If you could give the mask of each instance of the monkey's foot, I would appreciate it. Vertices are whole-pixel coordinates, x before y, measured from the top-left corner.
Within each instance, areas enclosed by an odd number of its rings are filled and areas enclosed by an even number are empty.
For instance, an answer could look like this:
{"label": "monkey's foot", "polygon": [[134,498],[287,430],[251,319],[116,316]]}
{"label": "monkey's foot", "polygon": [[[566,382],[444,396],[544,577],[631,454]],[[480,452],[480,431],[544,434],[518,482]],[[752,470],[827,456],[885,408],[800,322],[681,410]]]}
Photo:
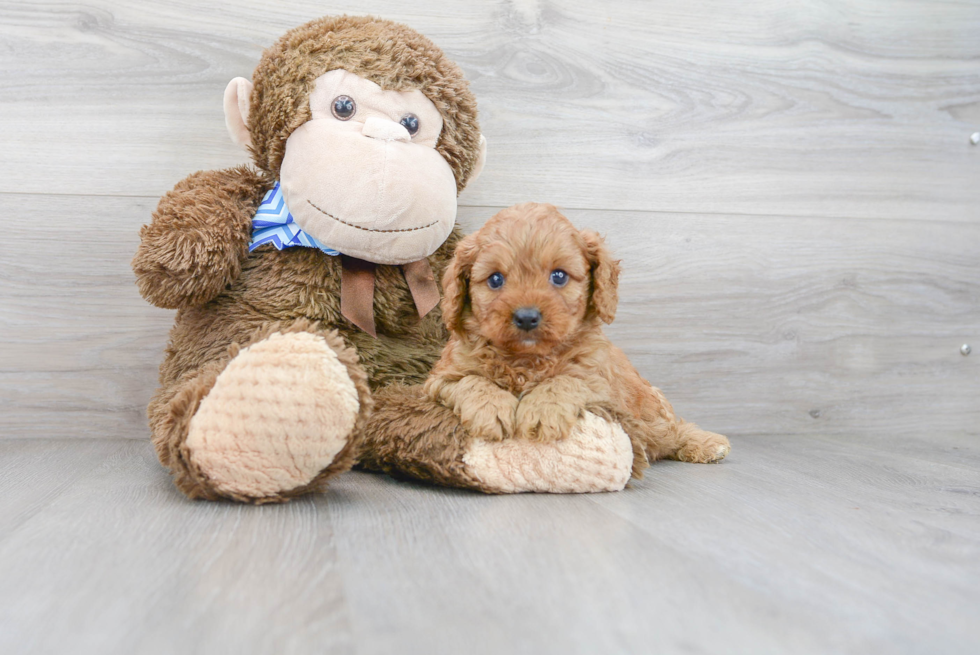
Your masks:
{"label": "monkey's foot", "polygon": [[308,332],[274,333],[244,349],[227,364],[190,422],[188,435],[184,446],[193,464],[219,492],[237,498],[258,501],[281,500],[284,493],[305,487],[334,462],[352,436],[362,404],[347,368],[324,337]]}
{"label": "monkey's foot", "polygon": [[542,443],[512,438],[501,442],[489,442],[479,439],[474,439],[463,458],[467,473],[478,481],[488,491],[499,493],[539,492],[550,493],[586,493],[622,490],[630,479],[634,455],[630,438],[617,423],[611,423],[587,411],[578,421],[567,438],[559,441]]}
{"label": "monkey's foot", "polygon": [[703,430],[690,424],[685,424],[682,433],[684,441],[674,457],[681,461],[693,463],[716,463],[725,458],[730,451],[730,442],[725,436]]}

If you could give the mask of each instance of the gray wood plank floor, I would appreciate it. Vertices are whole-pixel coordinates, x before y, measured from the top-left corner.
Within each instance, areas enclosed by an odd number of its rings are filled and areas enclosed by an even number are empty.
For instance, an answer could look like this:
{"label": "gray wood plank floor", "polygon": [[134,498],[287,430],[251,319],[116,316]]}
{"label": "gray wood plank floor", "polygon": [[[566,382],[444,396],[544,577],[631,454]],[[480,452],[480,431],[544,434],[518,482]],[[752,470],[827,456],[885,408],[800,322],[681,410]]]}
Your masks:
{"label": "gray wood plank floor", "polygon": [[729,459],[717,467],[661,462],[624,492],[591,496],[488,496],[407,484],[356,471],[340,477],[327,493],[281,506],[258,507],[187,501],[174,490],[146,442],[127,440],[2,440],[0,448],[0,652],[8,653],[466,653],[976,653],[980,647],[980,445],[964,443],[961,458],[903,454],[871,444],[814,438],[740,437]]}

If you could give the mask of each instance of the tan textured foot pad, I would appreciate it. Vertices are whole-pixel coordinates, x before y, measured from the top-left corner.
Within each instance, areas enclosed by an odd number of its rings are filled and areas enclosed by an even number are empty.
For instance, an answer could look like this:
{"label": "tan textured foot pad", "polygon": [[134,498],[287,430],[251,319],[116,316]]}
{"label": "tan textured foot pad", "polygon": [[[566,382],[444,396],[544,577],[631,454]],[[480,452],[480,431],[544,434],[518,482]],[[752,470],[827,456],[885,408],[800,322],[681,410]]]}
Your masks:
{"label": "tan textured foot pad", "polygon": [[190,423],[186,445],[194,462],[219,491],[257,498],[273,496],[307,484],[334,459],[347,442],[359,411],[358,393],[344,366],[322,337],[309,333],[298,332],[285,334],[277,333],[241,351],[222,372]]}
{"label": "tan textured foot pad", "polygon": [[468,473],[490,489],[499,493],[542,492],[547,493],[590,493],[622,490],[630,479],[633,461],[633,451],[630,439],[618,424],[609,422],[591,413],[586,413],[565,440],[551,443],[538,443],[514,439],[498,442],[474,440],[463,459]]}

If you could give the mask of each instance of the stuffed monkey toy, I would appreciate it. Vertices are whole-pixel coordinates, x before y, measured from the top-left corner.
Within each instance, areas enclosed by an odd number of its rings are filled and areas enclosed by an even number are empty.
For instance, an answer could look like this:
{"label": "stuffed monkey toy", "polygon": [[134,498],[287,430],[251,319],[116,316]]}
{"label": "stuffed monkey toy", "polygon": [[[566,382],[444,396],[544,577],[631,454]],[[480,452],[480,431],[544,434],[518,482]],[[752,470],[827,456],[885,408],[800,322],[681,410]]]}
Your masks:
{"label": "stuffed monkey toy", "polygon": [[624,487],[634,458],[620,425],[588,413],[565,442],[547,447],[528,443],[487,444],[468,438],[452,411],[428,401],[418,389],[448,339],[439,308],[440,280],[461,235],[455,224],[457,194],[481,172],[487,147],[478,127],[476,103],[460,70],[429,39],[402,25],[370,17],[320,18],[287,33],[262,56],[251,81],[238,77],[227,86],[224,99],[227,126],[234,141],[248,149],[255,166],[194,173],[162,198],[142,236],[133,265],[141,295],[154,305],[178,310],[160,372],[160,387],[147,408],[153,443],[179,489],[189,497],[275,503],[325,487],[327,480],[357,464],[401,476],[490,492],[539,491],[597,491]]}

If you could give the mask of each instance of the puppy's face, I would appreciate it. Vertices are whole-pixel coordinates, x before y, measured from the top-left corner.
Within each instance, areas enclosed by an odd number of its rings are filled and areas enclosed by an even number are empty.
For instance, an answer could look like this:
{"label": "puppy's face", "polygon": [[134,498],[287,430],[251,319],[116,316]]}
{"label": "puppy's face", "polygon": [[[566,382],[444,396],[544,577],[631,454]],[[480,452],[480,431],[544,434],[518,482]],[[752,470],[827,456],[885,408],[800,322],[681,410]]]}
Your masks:
{"label": "puppy's face", "polygon": [[503,351],[516,354],[541,355],[548,353],[567,340],[594,316],[611,323],[615,310],[618,263],[610,259],[598,235],[577,229],[551,205],[524,203],[498,213],[482,229],[459,244],[454,262],[447,271],[444,283],[443,311],[448,327],[456,332],[478,334]]}

